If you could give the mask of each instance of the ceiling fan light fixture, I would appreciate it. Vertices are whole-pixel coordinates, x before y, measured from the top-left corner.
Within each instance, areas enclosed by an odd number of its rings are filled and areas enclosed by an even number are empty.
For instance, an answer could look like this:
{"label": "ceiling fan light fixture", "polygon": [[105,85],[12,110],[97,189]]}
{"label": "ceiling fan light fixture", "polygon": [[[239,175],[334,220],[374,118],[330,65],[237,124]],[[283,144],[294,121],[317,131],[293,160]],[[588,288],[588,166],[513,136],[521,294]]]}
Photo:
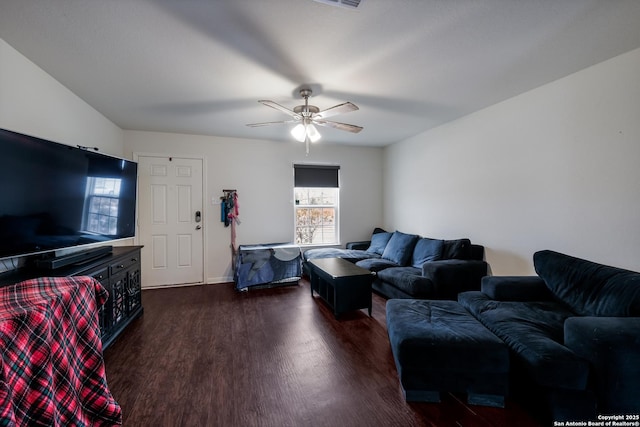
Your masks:
{"label": "ceiling fan light fixture", "polygon": [[321,135],[313,124],[309,124],[306,128],[306,134],[310,141],[314,143],[321,139]]}
{"label": "ceiling fan light fixture", "polygon": [[295,126],[295,127],[291,129],[291,134],[296,140],[300,142],[304,142],[305,141],[306,133],[305,125],[301,123],[300,123]]}
{"label": "ceiling fan light fixture", "polygon": [[313,124],[300,123],[291,129],[291,134],[296,140],[300,142],[304,142],[307,138],[313,143],[314,143],[321,139],[321,135],[317,129]]}

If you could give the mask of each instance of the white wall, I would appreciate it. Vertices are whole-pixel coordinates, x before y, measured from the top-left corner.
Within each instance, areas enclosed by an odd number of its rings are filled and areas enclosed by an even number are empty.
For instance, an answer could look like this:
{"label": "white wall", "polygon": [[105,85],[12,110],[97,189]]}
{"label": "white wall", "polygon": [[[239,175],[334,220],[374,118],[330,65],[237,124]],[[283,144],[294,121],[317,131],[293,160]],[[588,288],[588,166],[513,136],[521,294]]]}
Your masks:
{"label": "white wall", "polygon": [[474,242],[485,245],[489,262],[495,275],[533,274],[532,254],[539,249],[550,249],[607,264],[640,271],[640,48],[511,99],[386,148],[384,161],[385,179],[385,226],[437,238],[469,237]]}
{"label": "white wall", "polygon": [[103,152],[118,156],[123,156],[123,137],[121,129],[0,38],[0,128],[34,136],[70,145],[96,146]]}
{"label": "white wall", "polygon": [[369,239],[374,226],[382,224],[382,149],[338,146],[319,143],[311,146],[310,154],[306,157],[304,145],[290,141],[274,142],[217,137],[135,131],[124,131],[126,157],[131,157],[134,152],[140,154],[165,154],[171,156],[197,156],[205,158],[205,207],[204,216],[206,253],[205,268],[205,278],[209,284],[232,280],[230,241],[230,229],[221,222],[219,200],[223,189],[237,189],[239,198],[240,224],[237,228],[237,244],[254,244],[276,242],[288,242],[293,240],[293,163],[340,164],[341,184],[340,195],[341,223],[341,240],[343,244],[349,241]]}

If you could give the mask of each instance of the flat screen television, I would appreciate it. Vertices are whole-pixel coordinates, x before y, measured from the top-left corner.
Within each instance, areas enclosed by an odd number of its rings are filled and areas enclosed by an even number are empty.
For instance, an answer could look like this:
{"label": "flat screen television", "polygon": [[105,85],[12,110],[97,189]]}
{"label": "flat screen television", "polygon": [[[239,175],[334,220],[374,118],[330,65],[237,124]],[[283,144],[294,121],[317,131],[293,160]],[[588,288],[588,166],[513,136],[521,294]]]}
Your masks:
{"label": "flat screen television", "polygon": [[45,257],[56,255],[56,251],[88,245],[99,246],[99,244],[135,236],[137,163],[97,152],[95,148],[75,147],[0,129],[0,259],[30,255],[41,254]]}

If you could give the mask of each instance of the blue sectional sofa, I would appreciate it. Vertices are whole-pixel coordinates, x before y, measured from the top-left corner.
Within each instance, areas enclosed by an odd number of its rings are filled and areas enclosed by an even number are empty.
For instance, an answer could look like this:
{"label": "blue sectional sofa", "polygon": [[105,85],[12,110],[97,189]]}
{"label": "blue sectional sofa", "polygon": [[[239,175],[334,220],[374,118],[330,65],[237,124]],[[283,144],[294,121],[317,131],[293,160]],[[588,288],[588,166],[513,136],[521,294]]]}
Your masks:
{"label": "blue sectional sofa", "polygon": [[428,238],[396,231],[391,233],[376,227],[369,241],[352,242],[347,244],[345,249],[337,248],[327,248],[309,249],[303,253],[304,263],[315,258],[328,258],[332,257],[343,258],[376,273],[372,286],[375,291],[389,298],[446,299],[455,300],[460,292],[471,290],[479,290],[481,279],[488,274],[488,265],[484,259],[484,246],[472,244],[469,239],[445,240]]}
{"label": "blue sectional sofa", "polygon": [[640,414],[640,273],[603,265],[547,250],[533,254],[534,265],[538,276],[516,277],[484,277],[481,290],[461,293],[458,298],[460,304],[508,346],[511,356],[511,390],[520,395],[548,420],[592,420],[599,414]]}

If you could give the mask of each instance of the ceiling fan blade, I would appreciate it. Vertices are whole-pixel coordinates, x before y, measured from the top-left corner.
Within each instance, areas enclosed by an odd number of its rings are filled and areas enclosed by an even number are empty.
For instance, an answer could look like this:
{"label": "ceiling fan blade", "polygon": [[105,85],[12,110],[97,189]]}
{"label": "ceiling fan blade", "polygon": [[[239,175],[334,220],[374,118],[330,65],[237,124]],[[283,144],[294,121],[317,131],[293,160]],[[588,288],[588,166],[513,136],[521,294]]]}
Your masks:
{"label": "ceiling fan blade", "polygon": [[353,111],[360,109],[356,105],[350,102],[346,102],[332,107],[319,112],[313,116],[322,119],[336,115]]}
{"label": "ceiling fan blade", "polygon": [[295,123],[298,121],[296,120],[289,120],[285,121],[265,122],[260,123],[256,123],[246,124],[246,126],[253,127],[257,127],[270,125],[275,124],[280,124]]}
{"label": "ceiling fan blade", "polygon": [[301,119],[301,116],[293,111],[281,105],[269,100],[261,100],[257,101],[259,102],[266,106],[273,108],[282,112],[292,117],[297,120]]}
{"label": "ceiling fan blade", "polygon": [[354,133],[360,132],[363,128],[359,126],[337,122],[324,120],[317,120],[315,117],[312,119],[313,123],[317,124],[321,126],[329,127]]}

